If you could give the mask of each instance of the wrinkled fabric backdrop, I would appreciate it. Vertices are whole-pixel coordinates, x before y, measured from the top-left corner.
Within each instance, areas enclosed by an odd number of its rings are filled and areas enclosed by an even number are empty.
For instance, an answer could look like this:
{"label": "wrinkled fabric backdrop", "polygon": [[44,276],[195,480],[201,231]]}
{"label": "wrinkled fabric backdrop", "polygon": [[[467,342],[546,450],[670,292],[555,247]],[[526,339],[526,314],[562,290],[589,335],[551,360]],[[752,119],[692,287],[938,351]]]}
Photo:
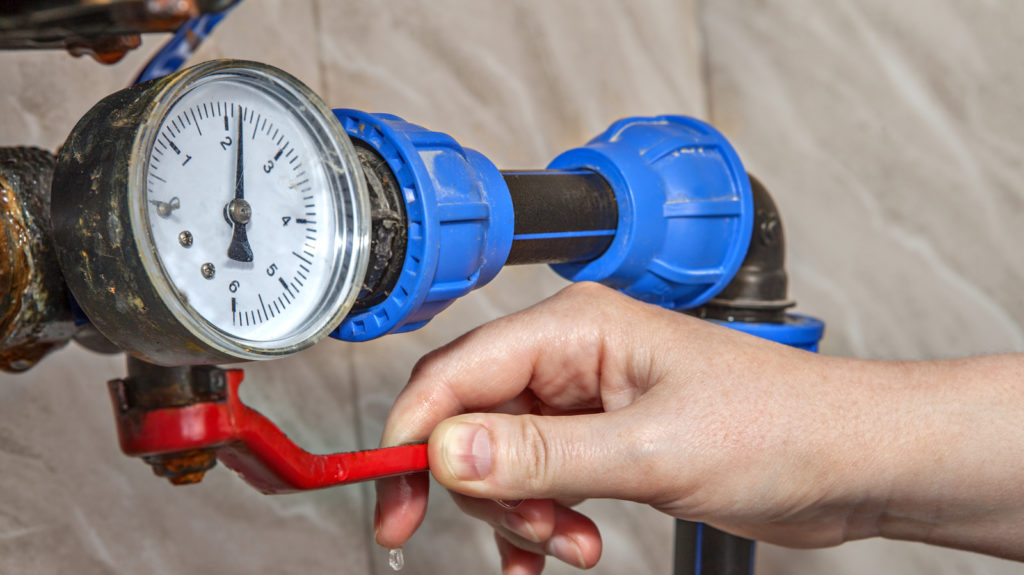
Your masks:
{"label": "wrinkled fabric backdrop", "polygon": [[[769,186],[782,209],[789,241],[791,288],[800,308],[829,322],[822,352],[856,357],[919,359],[1024,349],[1024,255],[1024,65],[1024,5],[1018,2],[745,0],[316,1],[248,0],[227,19],[191,62],[223,57],[254,59],[284,68],[311,86],[330,106],[389,112],[447,133],[507,168],[540,167],[565,149],[582,144],[620,116],[684,113],[712,121],[734,142],[748,168]],[[332,573],[388,573],[386,552],[371,543],[372,488],[360,485],[287,496],[264,497],[220,467],[198,486],[174,488],[119,452],[105,382],[124,373],[121,359],[94,355],[71,345],[21,376],[0,375],[0,573]],[[348,450],[376,445],[388,408],[419,356],[490,319],[527,307],[565,285],[552,271],[538,267],[505,270],[491,285],[465,298],[420,331],[358,345],[329,340],[295,358],[248,366],[245,397],[311,451]],[[58,53],[1,53],[0,145],[58,146],[83,112],[101,97],[126,85],[164,37],[146,37],[144,47],[113,68]],[[1022,566],[976,555],[899,542],[866,541],[814,552],[759,546],[758,574],[1019,573]],[[461,516],[444,492],[435,488],[427,521],[405,549],[408,574],[498,572],[490,530]],[[607,549],[596,573],[670,573],[672,520],[628,502],[594,501],[583,504],[600,524]],[[550,574],[575,571],[549,560]]]}

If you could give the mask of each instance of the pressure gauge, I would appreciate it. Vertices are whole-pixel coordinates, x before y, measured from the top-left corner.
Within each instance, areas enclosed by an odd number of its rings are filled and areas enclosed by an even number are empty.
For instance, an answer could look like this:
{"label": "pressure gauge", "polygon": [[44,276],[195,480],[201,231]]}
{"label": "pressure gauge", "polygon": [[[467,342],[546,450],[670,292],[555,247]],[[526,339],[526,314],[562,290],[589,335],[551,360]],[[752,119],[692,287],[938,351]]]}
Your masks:
{"label": "pressure gauge", "polygon": [[77,125],[61,151],[53,186],[53,221],[64,274],[77,302],[99,330],[121,347],[145,359],[169,365],[275,358],[310,346],[338,325],[352,306],[365,274],[369,239],[367,193],[352,144],[332,112],[306,86],[279,70],[252,62],[214,61],[113,94],[96,105]]}

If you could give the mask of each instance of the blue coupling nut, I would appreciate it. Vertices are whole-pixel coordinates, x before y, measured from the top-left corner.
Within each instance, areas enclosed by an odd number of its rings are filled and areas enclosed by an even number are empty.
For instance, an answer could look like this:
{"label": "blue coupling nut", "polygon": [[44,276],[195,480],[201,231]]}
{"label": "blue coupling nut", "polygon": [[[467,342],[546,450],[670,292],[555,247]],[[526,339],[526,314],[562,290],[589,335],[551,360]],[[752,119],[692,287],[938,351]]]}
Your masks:
{"label": "blue coupling nut", "polygon": [[367,143],[384,159],[395,176],[405,202],[408,228],[408,237],[403,267],[391,292],[385,300],[369,308],[352,312],[331,335],[345,341],[366,341],[386,334],[417,330],[458,298],[487,283],[500,271],[511,249],[514,226],[513,204],[505,182],[496,166],[476,150],[461,147],[452,137],[407,122],[397,116],[340,109],[333,111],[351,138]]}
{"label": "blue coupling nut", "polygon": [[749,178],[736,152],[722,134],[704,122],[683,116],[663,116],[648,118],[629,118],[618,121],[586,145],[561,154],[547,168],[554,170],[591,170],[601,175],[614,190],[618,206],[618,223],[614,241],[601,256],[589,262],[552,265],[561,276],[573,281],[597,281],[620,290],[633,297],[673,309],[685,309],[704,304],[727,285],[742,264],[752,233],[754,210]]}
{"label": "blue coupling nut", "polygon": [[824,334],[824,323],[819,319],[809,316],[798,314],[787,314],[783,323],[732,322],[716,320],[709,320],[720,325],[781,344],[817,353],[820,341]]}

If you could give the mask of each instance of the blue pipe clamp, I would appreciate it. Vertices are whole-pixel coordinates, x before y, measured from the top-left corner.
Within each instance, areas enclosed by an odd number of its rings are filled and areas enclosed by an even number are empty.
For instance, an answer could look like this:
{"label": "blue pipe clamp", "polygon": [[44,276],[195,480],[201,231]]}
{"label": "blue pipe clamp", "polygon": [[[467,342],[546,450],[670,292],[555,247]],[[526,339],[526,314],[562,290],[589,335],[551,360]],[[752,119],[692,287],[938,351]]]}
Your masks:
{"label": "blue pipe clamp", "polygon": [[621,119],[585,146],[562,153],[547,168],[557,170],[589,169],[601,175],[612,186],[618,203],[619,223],[611,248],[590,263],[554,265],[554,270],[571,281],[597,281],[618,289],[635,298],[672,309],[685,309],[704,304],[728,284],[744,260],[752,232],[754,210],[749,178],[735,150],[720,132],[700,120],[679,116]]}
{"label": "blue pipe clamp", "polygon": [[366,341],[386,334],[417,330],[458,298],[487,283],[496,276],[507,259],[512,243],[514,220],[512,201],[499,169],[478,151],[464,148],[448,135],[428,130],[392,115],[366,113],[353,110],[335,110],[335,114],[351,137],[365,142],[383,157],[394,174],[405,202],[408,225],[408,241],[402,270],[390,295],[376,306],[350,314],[331,336],[348,341]]}

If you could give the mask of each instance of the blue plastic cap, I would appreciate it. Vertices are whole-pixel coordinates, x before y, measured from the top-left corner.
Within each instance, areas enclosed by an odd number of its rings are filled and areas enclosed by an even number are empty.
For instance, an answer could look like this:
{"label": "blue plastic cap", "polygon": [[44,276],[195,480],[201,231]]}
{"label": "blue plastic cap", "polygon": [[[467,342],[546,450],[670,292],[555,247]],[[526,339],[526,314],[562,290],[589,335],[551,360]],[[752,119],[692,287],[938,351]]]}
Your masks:
{"label": "blue plastic cap", "polygon": [[817,352],[820,341],[824,333],[824,323],[816,318],[798,314],[787,314],[785,323],[759,323],[731,322],[711,320],[721,325],[746,333],[782,344],[812,352]]}
{"label": "blue plastic cap", "polygon": [[737,272],[745,256],[753,228],[753,202],[748,175],[734,149],[718,131],[704,122],[683,116],[664,116],[649,118],[632,118],[620,120],[585,146],[565,152],[551,163],[548,169],[567,170],[589,169],[603,176],[613,189],[618,202],[619,218],[615,239],[606,252],[593,261],[551,266],[562,276],[573,281],[598,281],[639,299],[674,309],[684,309],[701,305],[722,290]]}
{"label": "blue plastic cap", "polygon": [[370,308],[351,313],[331,336],[345,341],[365,341],[390,333],[409,331],[421,327],[456,299],[487,283],[501,270],[511,249],[514,226],[514,212],[508,189],[498,169],[484,156],[473,150],[463,148],[448,135],[428,130],[392,115],[373,114],[352,110],[334,110],[335,114],[350,136],[371,146],[384,158],[394,174],[404,196],[408,226],[408,240],[403,268],[391,293],[386,300]]}

